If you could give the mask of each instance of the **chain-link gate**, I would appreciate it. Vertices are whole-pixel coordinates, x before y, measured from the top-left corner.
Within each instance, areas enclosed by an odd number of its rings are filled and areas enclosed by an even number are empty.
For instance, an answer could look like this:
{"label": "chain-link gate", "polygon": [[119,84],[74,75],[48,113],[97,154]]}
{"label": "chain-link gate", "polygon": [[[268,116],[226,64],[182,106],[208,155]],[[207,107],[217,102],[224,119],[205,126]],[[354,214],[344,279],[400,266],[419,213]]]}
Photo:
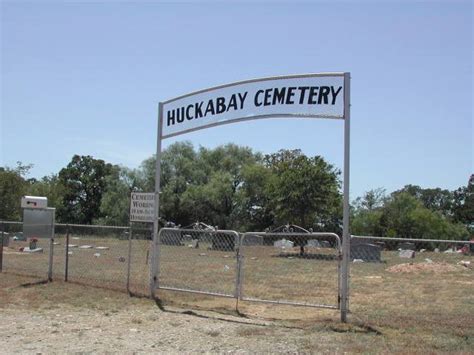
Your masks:
{"label": "chain-link gate", "polygon": [[163,228],[159,231],[158,252],[158,278],[157,289],[181,291],[228,297],[237,297],[236,281],[238,273],[238,262],[237,252],[239,244],[239,235],[236,231]]}
{"label": "chain-link gate", "polygon": [[243,234],[241,241],[240,258],[241,269],[239,293],[242,300],[335,309],[339,309],[340,293],[341,246],[340,237],[333,233],[269,233],[251,232]]}

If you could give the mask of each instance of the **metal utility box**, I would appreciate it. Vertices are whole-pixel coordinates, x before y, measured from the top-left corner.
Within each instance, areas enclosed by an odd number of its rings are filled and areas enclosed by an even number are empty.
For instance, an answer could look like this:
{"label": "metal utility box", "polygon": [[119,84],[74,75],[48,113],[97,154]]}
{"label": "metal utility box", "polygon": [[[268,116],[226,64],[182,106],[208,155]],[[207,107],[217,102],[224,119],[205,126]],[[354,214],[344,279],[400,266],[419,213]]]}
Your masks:
{"label": "metal utility box", "polygon": [[54,218],[55,210],[54,208],[42,209],[29,209],[27,208],[23,210],[23,236],[27,238],[52,238],[54,231]]}
{"label": "metal utility box", "polygon": [[21,208],[38,209],[43,209],[47,208],[47,197],[31,196],[23,196],[21,200]]}

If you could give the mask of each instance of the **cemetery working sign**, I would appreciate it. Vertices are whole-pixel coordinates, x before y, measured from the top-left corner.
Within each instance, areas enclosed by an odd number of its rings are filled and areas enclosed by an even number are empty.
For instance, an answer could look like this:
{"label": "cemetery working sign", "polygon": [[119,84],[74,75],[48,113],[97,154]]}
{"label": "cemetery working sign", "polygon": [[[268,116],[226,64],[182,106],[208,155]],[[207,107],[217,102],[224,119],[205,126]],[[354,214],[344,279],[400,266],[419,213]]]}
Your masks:
{"label": "cemetery working sign", "polygon": [[130,220],[132,222],[154,222],[154,217],[155,194],[153,193],[131,193]]}

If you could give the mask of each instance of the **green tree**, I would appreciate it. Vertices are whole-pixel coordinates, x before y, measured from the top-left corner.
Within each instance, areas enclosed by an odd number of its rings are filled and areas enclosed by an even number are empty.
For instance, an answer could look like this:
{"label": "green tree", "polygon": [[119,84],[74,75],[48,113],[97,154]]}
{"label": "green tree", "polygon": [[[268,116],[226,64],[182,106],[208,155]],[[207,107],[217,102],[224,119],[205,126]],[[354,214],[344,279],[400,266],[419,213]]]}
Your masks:
{"label": "green tree", "polygon": [[236,219],[236,224],[244,231],[262,231],[266,228],[273,225],[275,217],[271,207],[271,191],[270,187],[273,183],[272,181],[275,177],[271,169],[260,164],[256,163],[244,166],[242,170],[242,183],[236,194],[236,207],[235,211]]}
{"label": "green tree", "polygon": [[28,181],[25,179],[33,165],[24,165],[20,162],[17,162],[17,168],[0,167],[0,219],[7,220],[20,220],[21,216],[21,210],[20,206],[21,202],[21,197],[26,194],[28,187]]}
{"label": "green tree", "polygon": [[453,213],[453,219],[457,222],[467,225],[471,230],[474,234],[474,174],[471,175],[469,180],[467,186],[461,187],[454,192]]}
{"label": "green tree", "polygon": [[329,229],[333,230],[340,225],[340,221],[334,222],[334,214],[341,205],[340,184],[338,177],[340,172],[320,156],[307,157],[299,150],[281,150],[277,153],[265,156],[265,162],[275,175],[271,187],[272,208],[278,224],[282,223],[295,222],[305,228],[315,228],[316,230]]}
{"label": "green tree", "polygon": [[391,237],[414,238],[447,239],[464,239],[468,237],[467,229],[463,225],[451,223],[450,220],[439,211],[433,211],[425,207],[417,198],[406,192],[392,194],[392,198],[385,205],[381,218],[380,218],[383,236]]}
{"label": "green tree", "polygon": [[62,202],[57,211],[58,219],[63,222],[86,224],[91,224],[94,219],[103,217],[100,209],[102,196],[106,186],[106,179],[113,171],[113,166],[99,159],[95,159],[90,156],[84,156],[74,155],[70,163],[59,172],[59,181],[62,186],[64,192]]}
{"label": "green tree", "polygon": [[105,177],[105,187],[100,206],[101,217],[94,220],[94,224],[117,225],[127,225],[129,222],[130,199],[132,191],[141,191],[140,183],[141,181],[138,176],[137,171],[123,167],[114,166],[110,174]]}
{"label": "green tree", "polygon": [[28,195],[37,196],[43,196],[48,198],[48,206],[57,208],[61,206],[63,197],[63,192],[62,185],[60,184],[58,176],[53,174],[42,178],[38,180],[34,179],[29,180]]}
{"label": "green tree", "polygon": [[424,206],[430,210],[439,212],[448,217],[451,217],[453,214],[453,208],[454,196],[453,192],[445,189],[437,188],[430,188],[424,189],[419,186],[415,185],[406,185],[400,190],[393,192],[393,194],[406,193],[414,197],[421,202]]}

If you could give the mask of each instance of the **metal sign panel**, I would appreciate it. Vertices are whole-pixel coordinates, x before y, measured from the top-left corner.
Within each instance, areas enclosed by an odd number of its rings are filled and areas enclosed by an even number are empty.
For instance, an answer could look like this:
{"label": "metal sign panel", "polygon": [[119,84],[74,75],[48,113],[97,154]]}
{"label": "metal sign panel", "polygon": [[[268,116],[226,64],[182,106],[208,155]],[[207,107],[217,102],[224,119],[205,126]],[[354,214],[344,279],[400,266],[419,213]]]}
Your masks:
{"label": "metal sign panel", "polygon": [[130,220],[132,222],[154,222],[155,193],[131,193]]}
{"label": "metal sign panel", "polygon": [[328,73],[326,74],[313,74],[273,77],[239,82],[203,90],[176,98],[163,103],[162,126],[162,138],[165,138],[200,129],[232,122],[262,118],[280,117],[324,118],[345,119],[344,108],[344,73]]}
{"label": "metal sign panel", "polygon": [[27,238],[53,238],[54,222],[54,216],[55,210],[54,208],[42,209],[28,209],[23,209],[23,236]]}

